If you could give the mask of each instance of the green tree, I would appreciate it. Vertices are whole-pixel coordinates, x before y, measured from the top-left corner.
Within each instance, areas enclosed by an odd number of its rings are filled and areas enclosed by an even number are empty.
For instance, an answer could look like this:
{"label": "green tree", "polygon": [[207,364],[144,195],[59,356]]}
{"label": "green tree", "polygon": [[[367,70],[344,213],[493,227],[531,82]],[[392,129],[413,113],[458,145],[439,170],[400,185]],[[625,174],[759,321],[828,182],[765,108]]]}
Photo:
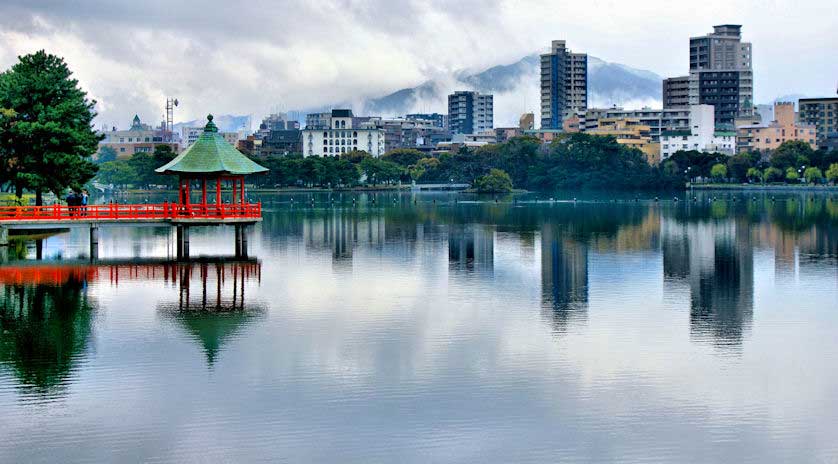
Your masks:
{"label": "green tree", "polygon": [[127,160],[119,160],[106,162],[100,165],[96,178],[100,182],[106,184],[111,184],[119,186],[124,186],[132,184],[137,181],[137,174],[134,168],[129,164]]}
{"label": "green tree", "polygon": [[479,177],[475,180],[474,187],[481,193],[507,193],[512,191],[512,181],[510,176],[503,170],[492,168],[489,173],[489,174]]}
{"label": "green tree", "polygon": [[117,160],[117,154],[116,150],[109,146],[100,146],[95,160],[96,163],[100,164]]}
{"label": "green tree", "polygon": [[126,161],[130,167],[135,171],[136,179],[132,184],[142,187],[148,188],[153,184],[165,183],[165,179],[154,170],[161,166],[155,159],[153,154],[142,152],[132,154],[134,155]]}
{"label": "green tree", "polygon": [[804,172],[804,177],[807,183],[815,183],[820,182],[823,177],[823,173],[819,168],[815,167],[807,167]]}
{"label": "green tree", "polygon": [[710,172],[710,176],[714,179],[718,181],[724,180],[727,176],[728,171],[726,165],[720,163],[713,165]]}
{"label": "green tree", "polygon": [[761,181],[763,177],[763,173],[759,169],[755,167],[752,167],[747,170],[746,177],[752,182],[757,182]]}
{"label": "green tree", "polygon": [[808,143],[798,140],[784,142],[771,154],[770,161],[772,166],[782,170],[786,170],[791,167],[797,168],[804,165],[809,164],[810,157],[815,153]]}
{"label": "green tree", "polygon": [[367,177],[367,181],[373,185],[380,183],[390,183],[398,181],[405,169],[395,163],[380,159],[370,157],[365,159],[360,163],[360,167]]}
{"label": "green tree", "polygon": [[0,125],[0,157],[13,166],[10,182],[14,185],[16,196],[21,197],[24,189],[34,191],[37,205],[43,204],[43,193],[50,191],[59,197],[67,187],[79,188],[94,177],[97,168],[90,160],[101,138],[92,128],[95,102],[88,99],[62,58],[49,54],[42,50],[35,53],[19,57],[18,62],[0,75],[0,107],[14,111],[14,123]]}
{"label": "green tree", "polygon": [[838,181],[838,163],[834,163],[830,165],[825,174],[828,181],[830,182],[834,182]]}
{"label": "green tree", "polygon": [[754,166],[751,155],[747,153],[742,153],[728,158],[727,163],[727,170],[729,177],[739,182],[745,181],[748,178],[747,171]]}
{"label": "green tree", "polygon": [[396,149],[389,151],[382,156],[382,159],[388,161],[398,164],[405,167],[414,165],[421,159],[429,157],[430,156],[416,149]]}
{"label": "green tree", "polygon": [[792,167],[790,167],[786,170],[786,173],[785,177],[788,182],[797,182],[799,179],[799,175],[797,171]]}
{"label": "green tree", "polygon": [[353,150],[346,153],[342,153],[340,156],[341,159],[344,159],[354,164],[360,164],[364,159],[371,158],[371,156],[368,152],[360,150]]}
{"label": "green tree", "polygon": [[783,180],[783,173],[780,169],[773,167],[769,167],[764,170],[763,174],[763,178],[764,182],[777,182]]}

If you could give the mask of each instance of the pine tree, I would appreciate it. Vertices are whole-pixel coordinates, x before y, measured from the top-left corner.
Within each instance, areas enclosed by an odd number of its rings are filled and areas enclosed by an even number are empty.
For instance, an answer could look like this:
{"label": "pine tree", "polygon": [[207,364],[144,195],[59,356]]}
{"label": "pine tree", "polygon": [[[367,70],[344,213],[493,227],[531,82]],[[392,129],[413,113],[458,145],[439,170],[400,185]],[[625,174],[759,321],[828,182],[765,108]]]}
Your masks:
{"label": "pine tree", "polygon": [[41,205],[43,193],[50,191],[60,197],[67,187],[78,189],[95,175],[97,168],[90,160],[101,138],[92,128],[92,122],[96,114],[94,110],[95,102],[88,99],[62,58],[41,51],[20,57],[18,63],[0,75],[0,108],[6,109],[12,120],[0,125],[0,158],[5,166],[13,167],[6,174],[6,180],[14,185],[16,194],[20,197],[25,189],[36,193],[36,204]]}

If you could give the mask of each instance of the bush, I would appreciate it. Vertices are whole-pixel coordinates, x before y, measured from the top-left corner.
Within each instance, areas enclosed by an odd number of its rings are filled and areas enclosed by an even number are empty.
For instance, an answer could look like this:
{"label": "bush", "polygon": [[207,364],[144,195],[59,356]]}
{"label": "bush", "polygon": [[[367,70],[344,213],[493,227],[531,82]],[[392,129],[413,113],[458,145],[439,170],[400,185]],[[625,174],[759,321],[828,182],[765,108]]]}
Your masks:
{"label": "bush", "polygon": [[474,185],[478,192],[483,193],[508,193],[512,191],[512,182],[510,176],[505,171],[498,169],[491,169],[489,174],[479,177],[475,181]]}

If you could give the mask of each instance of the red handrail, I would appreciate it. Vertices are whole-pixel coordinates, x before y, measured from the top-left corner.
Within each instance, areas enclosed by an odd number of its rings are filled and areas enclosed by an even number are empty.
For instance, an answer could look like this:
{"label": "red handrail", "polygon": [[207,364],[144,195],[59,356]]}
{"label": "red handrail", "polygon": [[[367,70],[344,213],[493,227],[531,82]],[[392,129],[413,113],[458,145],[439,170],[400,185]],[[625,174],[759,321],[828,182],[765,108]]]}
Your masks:
{"label": "red handrail", "polygon": [[129,220],[194,219],[228,219],[261,218],[261,203],[231,204],[198,204],[184,205],[172,203],[152,204],[127,204],[109,203],[111,204],[80,206],[52,205],[48,206],[0,206],[0,222],[7,221],[79,221],[114,220]]}

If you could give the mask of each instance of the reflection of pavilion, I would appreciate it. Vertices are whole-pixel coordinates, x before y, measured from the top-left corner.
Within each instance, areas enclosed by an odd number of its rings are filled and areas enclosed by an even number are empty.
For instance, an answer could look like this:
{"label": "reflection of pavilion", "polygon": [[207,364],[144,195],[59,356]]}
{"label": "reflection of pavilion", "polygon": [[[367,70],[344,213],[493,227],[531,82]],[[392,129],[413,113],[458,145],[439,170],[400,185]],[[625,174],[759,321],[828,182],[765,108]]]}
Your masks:
{"label": "reflection of pavilion", "polygon": [[546,310],[551,311],[551,316],[558,329],[564,329],[569,324],[580,318],[585,319],[588,299],[588,246],[564,235],[562,230],[550,223],[542,225],[541,236],[541,269],[542,303]]}
{"label": "reflection of pavilion", "polygon": [[449,265],[456,269],[492,273],[494,268],[494,231],[486,226],[475,224],[453,224],[449,226],[448,243]]}
{"label": "reflection of pavilion", "polygon": [[265,312],[265,307],[259,303],[246,303],[245,299],[247,283],[261,281],[261,263],[254,260],[238,260],[236,261],[196,261],[185,263],[179,263],[168,271],[165,277],[178,286],[178,302],[163,303],[158,306],[160,312],[170,319],[176,322],[193,338],[200,343],[210,365],[214,363],[224,343],[235,337],[243,327]]}
{"label": "reflection of pavilion", "polygon": [[668,220],[662,220],[663,237],[662,241],[665,285],[671,287],[682,281],[688,285],[690,294],[690,322],[691,334],[699,340],[709,340],[720,346],[739,345],[752,319],[753,307],[753,255],[749,229],[733,221],[718,221],[681,224]]}

